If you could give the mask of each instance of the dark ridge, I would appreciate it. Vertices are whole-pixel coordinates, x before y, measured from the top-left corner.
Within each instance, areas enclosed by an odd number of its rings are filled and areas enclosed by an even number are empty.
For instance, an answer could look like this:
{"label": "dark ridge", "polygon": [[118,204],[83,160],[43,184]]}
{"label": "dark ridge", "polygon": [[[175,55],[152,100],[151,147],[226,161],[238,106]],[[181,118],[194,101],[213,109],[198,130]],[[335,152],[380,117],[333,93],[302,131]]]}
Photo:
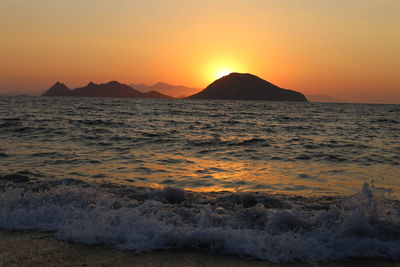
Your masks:
{"label": "dark ridge", "polygon": [[102,84],[97,84],[90,82],[87,86],[78,88],[72,91],[72,96],[79,97],[106,97],[129,98],[137,98],[142,96],[142,93],[131,87],[127,85],[114,81],[110,81],[110,82]]}
{"label": "dark ridge", "polygon": [[57,82],[45,92],[41,95],[44,96],[71,96],[72,91],[64,84],[59,82]]}
{"label": "dark ridge", "polygon": [[147,98],[151,98],[168,99],[172,99],[174,98],[168,95],[163,94],[159,92],[153,90],[148,92],[143,93],[143,95]]}
{"label": "dark ridge", "polygon": [[173,97],[165,95],[155,91],[144,93],[137,90],[132,87],[125,84],[120,83],[116,81],[112,81],[102,84],[97,84],[90,81],[86,86],[74,89],[72,91],[63,84],[58,82],[44,93],[42,96],[58,96],[81,97],[104,97],[127,98],[149,98],[168,99]]}
{"label": "dark ridge", "polygon": [[200,92],[187,98],[190,99],[210,99],[233,100],[253,100],[276,101],[292,101],[307,102],[306,97],[301,93],[291,90],[283,89],[268,82],[256,76],[251,74],[232,73],[219,79],[210,84],[207,88]]}
{"label": "dark ridge", "polygon": [[166,83],[162,82],[158,82],[153,85],[137,84],[130,84],[130,87],[131,86],[142,92],[146,92],[155,91],[161,93],[165,95],[171,96],[175,98],[185,98],[185,96],[193,95],[194,94],[200,91],[200,89],[198,88],[194,88],[188,87],[181,85],[173,85]]}

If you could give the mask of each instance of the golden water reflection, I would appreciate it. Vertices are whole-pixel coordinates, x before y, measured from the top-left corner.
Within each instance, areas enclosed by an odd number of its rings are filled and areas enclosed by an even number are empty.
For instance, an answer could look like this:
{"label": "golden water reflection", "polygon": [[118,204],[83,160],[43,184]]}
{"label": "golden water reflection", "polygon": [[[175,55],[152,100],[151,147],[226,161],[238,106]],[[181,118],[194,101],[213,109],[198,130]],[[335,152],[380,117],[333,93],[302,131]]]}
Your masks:
{"label": "golden water reflection", "polygon": [[[131,186],[147,186],[158,188],[169,186],[177,187],[196,192],[225,191],[262,191],[277,194],[292,194],[308,196],[344,194],[342,195],[352,194],[360,190],[365,182],[370,183],[373,179],[378,187],[392,188],[394,196],[399,197],[400,187],[397,182],[398,174],[398,169],[393,166],[375,164],[371,166],[363,166],[355,164],[332,164],[325,162],[300,161],[296,162],[273,160],[269,161],[261,160],[241,160],[233,161],[222,156],[218,159],[205,156],[204,157],[170,154],[160,152],[151,154],[141,153],[127,155],[124,160],[116,160],[93,162],[89,164],[64,164],[63,169],[57,164],[51,164],[38,166],[45,173],[51,174],[58,178],[75,178],[92,182],[111,182]],[[14,165],[16,169],[27,169],[22,161],[19,165]],[[113,153],[103,152],[102,158],[113,157]],[[90,160],[92,155],[80,154]],[[15,151],[22,154],[27,154],[27,151]],[[375,174],[375,177],[371,177],[371,173]]]}
{"label": "golden water reflection", "polygon": [[[307,163],[303,162],[261,161],[238,161],[234,162],[222,159],[218,160],[213,159],[180,157],[175,155],[167,155],[161,153],[153,157],[158,160],[147,161],[143,163],[130,165],[113,163],[94,169],[76,168],[75,172],[102,179],[108,182],[112,181],[120,184],[140,186],[149,186],[159,188],[170,186],[178,187],[197,192],[222,191],[264,191],[269,193],[306,195],[311,196],[320,195],[351,194],[357,192],[365,182],[370,182],[373,178],[377,184],[394,189],[395,194],[400,190],[393,179],[380,179],[380,177],[370,177],[369,172],[382,173],[384,178],[397,173],[394,168],[371,166],[344,165],[334,168],[329,164],[321,162],[313,162]],[[105,173],[104,178],[100,173]]]}

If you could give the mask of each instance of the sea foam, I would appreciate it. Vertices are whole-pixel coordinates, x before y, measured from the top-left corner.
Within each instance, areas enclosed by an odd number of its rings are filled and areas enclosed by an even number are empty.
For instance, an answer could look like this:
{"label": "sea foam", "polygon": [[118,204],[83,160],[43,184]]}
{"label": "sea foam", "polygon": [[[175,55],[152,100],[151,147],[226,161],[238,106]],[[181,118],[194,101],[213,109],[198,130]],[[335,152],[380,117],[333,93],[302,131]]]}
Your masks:
{"label": "sea foam", "polygon": [[367,184],[356,194],[345,197],[335,197],[309,198],[258,193],[196,193],[174,188],[156,189],[86,184],[82,185],[71,183],[51,186],[33,186],[9,185],[0,192],[0,227],[7,229],[28,229],[53,232],[58,239],[91,244],[104,244],[123,249],[129,249],[137,253],[155,250],[186,249],[217,252],[261,259],[274,262],[313,261],[337,260],[356,257],[398,259],[400,255],[400,236],[399,205],[398,201],[390,199],[390,192]]}

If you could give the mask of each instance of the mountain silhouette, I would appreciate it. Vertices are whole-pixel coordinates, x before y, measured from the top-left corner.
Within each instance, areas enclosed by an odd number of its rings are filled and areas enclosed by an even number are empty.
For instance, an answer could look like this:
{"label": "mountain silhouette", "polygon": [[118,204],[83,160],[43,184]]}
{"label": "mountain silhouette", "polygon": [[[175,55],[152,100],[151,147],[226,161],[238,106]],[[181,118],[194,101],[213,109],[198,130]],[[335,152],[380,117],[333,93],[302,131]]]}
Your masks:
{"label": "mountain silhouette", "polygon": [[116,81],[112,81],[102,84],[98,84],[91,82],[86,85],[86,86],[74,89],[72,91],[63,84],[58,82],[45,92],[42,96],[57,96],[80,97],[104,97],[127,98],[151,98],[166,99],[170,99],[173,97],[166,95],[162,94],[158,92],[153,91],[145,93],[139,91],[125,84],[120,83]]}
{"label": "mountain silhouette", "polygon": [[44,96],[71,96],[72,91],[64,84],[59,82],[56,82],[54,85],[41,95]]}
{"label": "mountain silhouette", "polygon": [[76,89],[72,91],[72,96],[83,97],[115,97],[122,98],[126,97],[131,98],[137,98],[142,96],[142,93],[138,91],[127,85],[115,81],[111,81],[104,84],[97,84],[90,82],[87,86]]}
{"label": "mountain silhouette", "polygon": [[144,92],[155,91],[159,92],[163,94],[169,95],[176,98],[184,98],[188,96],[192,95],[200,91],[202,89],[188,87],[181,85],[172,85],[167,83],[161,82],[159,82],[152,85],[138,84],[132,84],[130,85],[140,91]]}
{"label": "mountain silhouette", "polygon": [[174,97],[164,94],[161,93],[157,91],[152,90],[154,91],[152,91],[141,93],[143,98],[152,98],[169,99],[173,99]]}
{"label": "mountain silhouette", "polygon": [[306,102],[307,100],[303,94],[292,90],[283,89],[268,82],[252,74],[232,73],[219,79],[210,84],[207,88],[200,92],[187,98],[190,99],[210,99],[233,100],[254,100],[277,101],[301,101]]}

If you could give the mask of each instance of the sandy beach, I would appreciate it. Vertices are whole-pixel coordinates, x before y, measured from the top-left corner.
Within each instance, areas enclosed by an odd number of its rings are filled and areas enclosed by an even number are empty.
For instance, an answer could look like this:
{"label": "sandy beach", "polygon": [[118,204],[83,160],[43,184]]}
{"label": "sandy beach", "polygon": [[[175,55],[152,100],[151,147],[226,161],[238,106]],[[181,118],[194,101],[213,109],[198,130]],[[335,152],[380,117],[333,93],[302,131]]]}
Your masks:
{"label": "sandy beach", "polygon": [[182,251],[161,251],[139,254],[129,251],[119,250],[105,246],[80,244],[61,241],[54,238],[51,233],[44,233],[32,231],[18,231],[0,230],[0,266],[143,266],[141,267],[166,266],[249,266],[280,267],[319,266],[325,266],[329,267],[344,266],[352,267],[365,266],[374,266],[378,265],[384,267],[395,266],[399,266],[399,262],[389,261],[363,259],[335,262],[320,263],[316,264],[308,263],[277,264],[253,259],[249,259],[226,255],[219,255],[207,253]]}
{"label": "sandy beach", "polygon": [[28,231],[12,231],[0,230],[0,266],[144,266],[231,266],[281,266],[283,265],[271,264],[262,261],[247,259],[236,257],[193,252],[179,252],[163,251],[140,254],[136,254],[131,251],[118,250],[104,246],[79,244],[60,241],[56,239],[49,233],[44,233]]}

